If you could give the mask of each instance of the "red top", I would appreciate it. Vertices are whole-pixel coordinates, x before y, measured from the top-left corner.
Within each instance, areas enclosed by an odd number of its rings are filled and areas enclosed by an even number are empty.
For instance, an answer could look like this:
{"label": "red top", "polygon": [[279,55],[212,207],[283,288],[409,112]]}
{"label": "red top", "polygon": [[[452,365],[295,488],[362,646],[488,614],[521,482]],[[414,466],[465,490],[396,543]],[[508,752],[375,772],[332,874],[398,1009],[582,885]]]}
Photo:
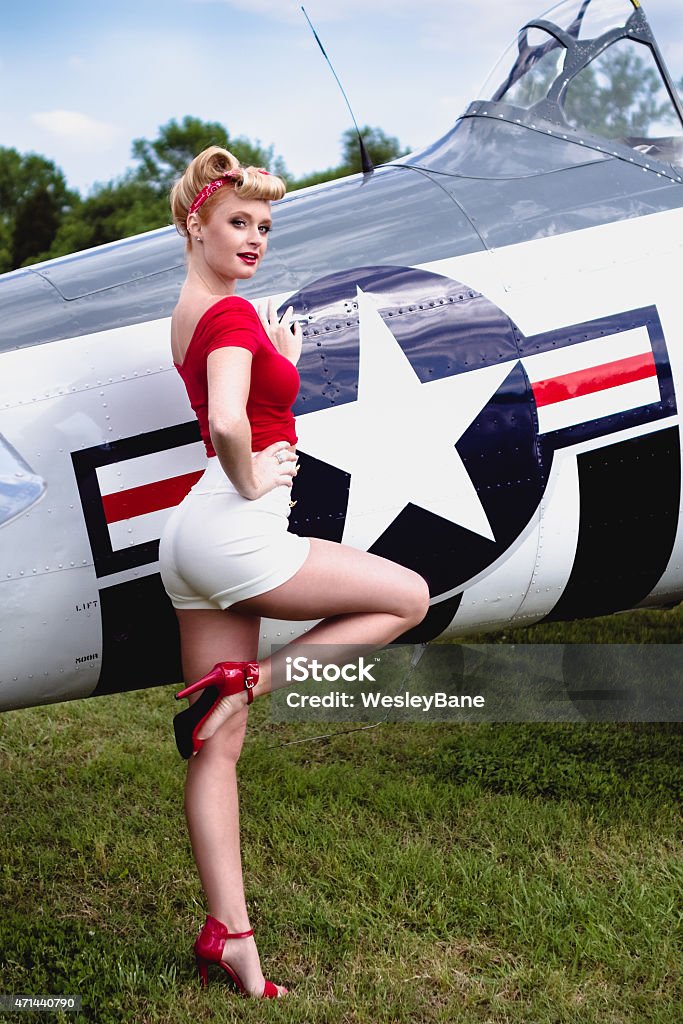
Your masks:
{"label": "red top", "polygon": [[291,408],[299,391],[300,379],[296,367],[279,353],[268,337],[254,308],[247,300],[237,296],[228,296],[213,304],[199,319],[181,364],[175,364],[185,384],[190,402],[199,422],[200,430],[209,457],[216,455],[209,432],[207,362],[209,354],[218,348],[232,346],[243,348],[252,353],[251,381],[246,410],[252,433],[252,451],[260,451],[277,441],[287,440],[291,445],[296,443],[295,421]]}

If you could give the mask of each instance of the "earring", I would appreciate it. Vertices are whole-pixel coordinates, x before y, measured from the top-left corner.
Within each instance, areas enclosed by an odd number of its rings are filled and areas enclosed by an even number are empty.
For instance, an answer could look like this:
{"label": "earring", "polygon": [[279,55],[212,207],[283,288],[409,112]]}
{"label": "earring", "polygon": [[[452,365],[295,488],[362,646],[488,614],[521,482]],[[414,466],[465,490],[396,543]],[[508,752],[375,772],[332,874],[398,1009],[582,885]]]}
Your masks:
{"label": "earring", "polygon": [[201,242],[203,241],[200,236],[196,236],[195,240],[199,243],[203,243]]}

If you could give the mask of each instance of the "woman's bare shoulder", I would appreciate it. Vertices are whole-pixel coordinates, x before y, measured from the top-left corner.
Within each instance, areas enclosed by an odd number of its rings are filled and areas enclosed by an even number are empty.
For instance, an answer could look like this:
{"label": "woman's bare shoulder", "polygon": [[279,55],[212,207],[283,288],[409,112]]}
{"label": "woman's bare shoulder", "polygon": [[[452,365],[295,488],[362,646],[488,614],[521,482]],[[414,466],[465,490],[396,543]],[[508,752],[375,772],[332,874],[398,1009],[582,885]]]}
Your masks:
{"label": "woman's bare shoulder", "polygon": [[206,312],[220,300],[214,295],[192,290],[182,293],[171,317],[171,344],[173,360],[179,364],[184,360],[185,354],[199,322]]}

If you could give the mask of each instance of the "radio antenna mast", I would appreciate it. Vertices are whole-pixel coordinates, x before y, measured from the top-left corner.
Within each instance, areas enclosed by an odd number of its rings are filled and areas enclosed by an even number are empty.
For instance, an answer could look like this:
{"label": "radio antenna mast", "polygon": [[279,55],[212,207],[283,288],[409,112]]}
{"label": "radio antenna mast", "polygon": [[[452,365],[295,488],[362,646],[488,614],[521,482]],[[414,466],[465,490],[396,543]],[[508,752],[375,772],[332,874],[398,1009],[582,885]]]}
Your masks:
{"label": "radio antenna mast", "polygon": [[358,136],[362,170],[364,174],[370,174],[374,172],[374,166],[366,148],[348,99],[340,81],[318,35],[308,15],[302,5],[301,9],[318,44],[322,53],[330,68],[345,101]]}

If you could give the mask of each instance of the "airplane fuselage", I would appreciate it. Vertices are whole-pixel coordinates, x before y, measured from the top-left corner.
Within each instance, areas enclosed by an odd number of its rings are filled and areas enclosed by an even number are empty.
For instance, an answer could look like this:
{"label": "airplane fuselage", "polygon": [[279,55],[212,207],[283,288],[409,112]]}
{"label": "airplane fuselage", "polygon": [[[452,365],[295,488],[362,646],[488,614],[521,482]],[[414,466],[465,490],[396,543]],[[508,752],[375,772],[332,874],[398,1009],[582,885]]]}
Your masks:
{"label": "airplane fuselage", "polygon": [[[272,246],[261,272],[240,294],[292,305],[305,322],[297,421],[301,462],[290,529],[375,551],[420,571],[430,583],[432,608],[412,640],[673,603],[683,598],[683,535],[680,525],[681,452],[677,396],[683,386],[683,352],[678,275],[683,230],[683,185],[677,169],[521,121],[501,105],[474,104],[451,133],[426,151],[375,171],[292,194],[276,206]],[[169,352],[169,318],[184,274],[183,243],[169,228],[1,277],[0,432],[45,486],[44,496],[8,518],[1,531],[3,605],[0,710],[180,680],[176,620],[158,576],[158,540],[165,518],[206,464],[196,424]],[[263,621],[262,650],[299,634],[307,624]]]}

